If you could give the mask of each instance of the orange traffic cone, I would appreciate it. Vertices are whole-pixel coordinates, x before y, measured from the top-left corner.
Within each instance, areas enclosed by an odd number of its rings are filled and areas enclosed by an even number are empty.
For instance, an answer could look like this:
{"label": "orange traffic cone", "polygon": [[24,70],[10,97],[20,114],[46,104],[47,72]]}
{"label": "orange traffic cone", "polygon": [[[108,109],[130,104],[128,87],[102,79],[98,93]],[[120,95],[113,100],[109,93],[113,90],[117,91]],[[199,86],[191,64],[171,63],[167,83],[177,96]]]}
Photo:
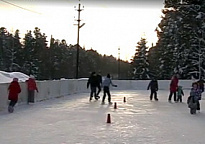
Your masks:
{"label": "orange traffic cone", "polygon": [[123,102],[126,102],[126,98],[125,96]]}
{"label": "orange traffic cone", "polygon": [[107,123],[111,123],[111,117],[109,113],[107,116]]}
{"label": "orange traffic cone", "polygon": [[114,105],[114,109],[117,109],[117,103],[115,101]]}

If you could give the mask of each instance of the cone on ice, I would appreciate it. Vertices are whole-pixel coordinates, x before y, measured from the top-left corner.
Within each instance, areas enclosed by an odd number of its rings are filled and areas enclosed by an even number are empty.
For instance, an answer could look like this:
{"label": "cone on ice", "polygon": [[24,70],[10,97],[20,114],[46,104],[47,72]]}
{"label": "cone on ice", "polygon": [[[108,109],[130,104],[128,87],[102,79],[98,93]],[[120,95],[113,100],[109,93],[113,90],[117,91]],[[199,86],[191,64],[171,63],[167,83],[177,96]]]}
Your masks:
{"label": "cone on ice", "polygon": [[126,102],[126,97],[124,97],[123,102]]}
{"label": "cone on ice", "polygon": [[110,114],[107,114],[107,123],[111,123],[111,118]]}
{"label": "cone on ice", "polygon": [[115,101],[114,105],[114,109],[117,109],[117,103]]}

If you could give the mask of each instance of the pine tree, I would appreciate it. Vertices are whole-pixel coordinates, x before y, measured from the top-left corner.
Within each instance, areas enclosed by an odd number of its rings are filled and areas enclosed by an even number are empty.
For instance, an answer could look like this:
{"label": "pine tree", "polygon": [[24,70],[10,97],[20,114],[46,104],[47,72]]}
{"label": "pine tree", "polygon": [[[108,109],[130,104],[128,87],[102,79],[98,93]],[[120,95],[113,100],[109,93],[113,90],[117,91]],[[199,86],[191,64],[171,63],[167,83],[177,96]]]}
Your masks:
{"label": "pine tree", "polygon": [[150,79],[149,66],[149,64],[147,58],[147,53],[148,47],[146,46],[146,42],[147,43],[145,38],[141,38],[141,40],[137,43],[138,45],[136,47],[136,52],[132,61],[132,65],[134,69],[134,78],[137,79]]}
{"label": "pine tree", "polygon": [[24,63],[22,65],[22,70],[25,74],[29,75],[32,74],[36,76],[37,72],[36,65],[35,67],[36,60],[34,56],[35,54],[34,50],[35,46],[34,47],[35,43],[36,43],[31,31],[28,31],[25,35],[24,41],[23,44],[24,42],[23,53],[23,59]]}
{"label": "pine tree", "polygon": [[163,9],[163,14],[162,19],[157,29],[158,38],[159,38],[158,42],[156,46],[156,52],[159,57],[158,61],[160,69],[158,75],[163,79],[170,78],[173,73],[179,73],[181,77],[185,79],[193,77],[199,77],[199,59],[201,59],[201,72],[203,76],[204,70],[203,62],[204,58],[200,53],[203,53],[204,49],[204,39],[203,41],[204,23],[203,19],[204,17],[204,10],[205,0],[192,1],[194,0],[184,0],[182,5],[180,1],[170,0],[165,0],[165,9]]}
{"label": "pine tree", "polygon": [[9,49],[11,46],[12,45],[11,40],[11,36],[8,31],[7,31],[5,27],[1,27],[0,30],[0,69],[3,71],[9,71],[10,60],[9,57]]}
{"label": "pine tree", "polygon": [[40,74],[44,73],[40,71],[44,71],[46,67],[44,66],[47,66],[42,64],[45,63],[45,57],[46,59],[48,55],[47,50],[47,42],[45,33],[42,34],[39,28],[37,27],[35,27],[35,29],[33,33],[34,33],[34,45],[33,58],[34,56],[33,64],[33,68],[35,71],[34,75],[38,78],[41,79],[42,79],[43,76]]}

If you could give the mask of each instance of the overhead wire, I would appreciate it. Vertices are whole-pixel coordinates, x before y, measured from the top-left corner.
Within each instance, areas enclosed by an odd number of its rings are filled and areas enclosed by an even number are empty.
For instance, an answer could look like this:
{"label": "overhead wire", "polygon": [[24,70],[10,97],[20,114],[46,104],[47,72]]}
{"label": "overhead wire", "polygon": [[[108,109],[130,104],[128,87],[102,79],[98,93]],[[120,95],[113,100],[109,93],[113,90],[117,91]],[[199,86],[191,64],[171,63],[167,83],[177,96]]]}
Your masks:
{"label": "overhead wire", "polygon": [[38,12],[25,8],[18,5],[4,0],[0,0],[1,1],[7,4],[11,5],[15,7],[17,7],[24,10],[34,13],[42,15],[40,14],[43,14]]}

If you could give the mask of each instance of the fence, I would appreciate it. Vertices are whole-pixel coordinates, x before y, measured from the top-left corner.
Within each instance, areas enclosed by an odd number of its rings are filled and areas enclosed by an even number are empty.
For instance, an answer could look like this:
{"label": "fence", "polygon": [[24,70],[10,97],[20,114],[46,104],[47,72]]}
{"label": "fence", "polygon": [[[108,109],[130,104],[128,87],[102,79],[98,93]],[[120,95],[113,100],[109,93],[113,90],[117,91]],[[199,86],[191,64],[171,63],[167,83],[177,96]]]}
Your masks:
{"label": "fence", "polygon": [[[35,93],[35,102],[39,101],[46,100],[58,97],[67,96],[72,95],[70,94],[89,92],[89,89],[86,88],[87,81],[86,79],[80,80],[70,79],[68,80],[63,80],[43,81],[37,81],[37,85],[39,90],[39,93]],[[146,90],[149,82],[149,80],[113,80],[113,83],[118,85],[118,87],[116,88],[112,88],[111,86],[111,89],[120,90]],[[8,89],[7,91],[9,84],[7,83],[3,83],[5,84],[0,84],[0,110],[7,108],[8,100]],[[26,83],[22,82],[20,84],[22,91],[19,95],[19,99],[18,104],[26,104],[27,100],[27,87]],[[169,88],[170,80],[160,80],[158,81],[159,85],[159,90],[169,90]],[[183,86],[184,89],[190,89],[192,81],[193,80],[180,80],[179,85]]]}

